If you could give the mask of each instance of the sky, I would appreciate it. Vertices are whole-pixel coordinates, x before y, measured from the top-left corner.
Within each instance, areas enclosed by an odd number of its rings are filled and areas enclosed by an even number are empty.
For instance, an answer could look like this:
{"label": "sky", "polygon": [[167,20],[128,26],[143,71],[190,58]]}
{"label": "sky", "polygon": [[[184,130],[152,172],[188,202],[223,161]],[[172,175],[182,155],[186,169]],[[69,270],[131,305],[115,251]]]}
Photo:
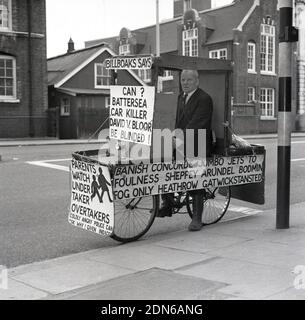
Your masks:
{"label": "sky", "polygon": [[[88,0],[84,2],[83,0],[46,0],[47,34],[47,58],[63,54],[67,51],[67,44],[71,36],[74,42],[76,50],[84,47],[84,42],[91,40],[115,36],[118,36],[120,29],[125,27],[131,30],[155,24],[156,22],[156,0]],[[159,21],[173,17],[173,0],[159,0]],[[219,6],[231,3],[233,0],[213,0],[213,6]]]}

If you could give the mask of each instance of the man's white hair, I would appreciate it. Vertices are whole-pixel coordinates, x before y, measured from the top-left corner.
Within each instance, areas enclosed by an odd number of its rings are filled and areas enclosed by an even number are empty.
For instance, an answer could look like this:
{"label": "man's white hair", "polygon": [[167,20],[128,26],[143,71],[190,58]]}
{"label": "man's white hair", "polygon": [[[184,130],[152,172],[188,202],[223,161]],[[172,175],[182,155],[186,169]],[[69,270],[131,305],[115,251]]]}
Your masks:
{"label": "man's white hair", "polygon": [[197,70],[187,69],[182,70],[182,73],[185,72],[187,72],[193,74],[195,78],[196,77],[198,80],[199,78],[199,74]]}

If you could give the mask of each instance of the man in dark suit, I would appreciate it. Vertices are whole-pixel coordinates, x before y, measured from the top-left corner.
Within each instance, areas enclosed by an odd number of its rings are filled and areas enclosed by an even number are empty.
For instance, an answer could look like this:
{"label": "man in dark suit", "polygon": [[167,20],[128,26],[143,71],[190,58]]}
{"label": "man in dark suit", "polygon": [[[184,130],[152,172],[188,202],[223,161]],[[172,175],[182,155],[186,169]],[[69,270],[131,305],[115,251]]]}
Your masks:
{"label": "man in dark suit", "polygon": [[[182,91],[178,98],[175,128],[183,130],[184,136],[184,147],[188,142],[186,139],[186,131],[190,129],[194,130],[194,156],[198,157],[198,143],[205,144],[206,148],[206,157],[210,156],[212,141],[211,127],[213,107],[213,103],[211,97],[206,92],[199,88],[199,76],[197,70],[183,70],[181,74],[181,83]],[[199,190],[189,191],[193,199],[193,218],[189,228],[190,231],[199,231],[202,227],[203,199],[205,193],[204,189]],[[169,216],[172,214],[173,194],[162,194],[163,203],[158,215],[159,216]],[[206,129],[206,141],[198,141],[198,129]]]}

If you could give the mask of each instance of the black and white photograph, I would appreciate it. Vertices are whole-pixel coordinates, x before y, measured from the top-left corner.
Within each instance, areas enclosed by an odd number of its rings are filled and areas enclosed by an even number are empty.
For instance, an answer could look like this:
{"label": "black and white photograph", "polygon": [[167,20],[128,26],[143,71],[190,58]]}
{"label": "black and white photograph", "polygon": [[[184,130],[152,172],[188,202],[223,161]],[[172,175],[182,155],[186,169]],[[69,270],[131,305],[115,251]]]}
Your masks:
{"label": "black and white photograph", "polygon": [[[0,0],[0,301],[48,301],[47,308],[61,301],[95,301],[86,319],[161,318],[165,316],[187,318],[214,319],[227,305],[228,317],[236,316],[237,307],[255,301],[266,302],[265,306],[279,310],[272,302],[278,301],[305,300],[305,0],[89,0]],[[252,310],[259,315],[260,303]],[[72,310],[77,317],[76,304]]]}

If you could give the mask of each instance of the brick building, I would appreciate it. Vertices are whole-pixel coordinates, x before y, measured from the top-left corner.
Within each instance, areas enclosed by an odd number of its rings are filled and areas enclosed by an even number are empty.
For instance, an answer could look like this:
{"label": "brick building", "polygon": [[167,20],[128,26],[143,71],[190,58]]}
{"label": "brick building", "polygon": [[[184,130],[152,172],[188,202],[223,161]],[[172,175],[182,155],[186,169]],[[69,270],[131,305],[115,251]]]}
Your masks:
{"label": "brick building", "polygon": [[[49,111],[48,136],[56,136],[62,139],[81,138],[88,138],[95,134],[101,127],[104,124],[103,128],[108,128],[108,123],[110,96],[111,72],[104,67],[103,63],[105,59],[116,55],[108,46],[102,43],[97,45],[78,50],[74,50],[74,44],[71,38],[68,43],[68,48],[67,53],[54,57],[48,59],[47,65],[48,71],[48,89]],[[130,85],[146,85],[133,71],[120,70],[117,75],[117,80],[119,85],[129,84]]]}
{"label": "brick building", "polygon": [[0,138],[9,138],[35,136],[46,136],[47,85],[46,52],[46,23],[45,0],[0,0]]}
{"label": "brick building", "polygon": [[[237,133],[267,133],[276,132],[277,128],[278,73],[278,52],[279,12],[277,8],[277,0],[235,0],[230,4],[216,8],[211,8],[211,0],[174,0],[173,18],[160,23],[160,53],[167,53],[215,59],[228,59],[232,61],[234,68],[232,80],[233,86],[232,109],[232,126]],[[89,46],[106,41],[117,54],[155,54],[155,25],[131,31],[125,27],[121,29],[120,34],[110,38],[89,41],[84,44]],[[171,85],[174,81],[172,72],[166,71],[162,80],[163,84],[163,90],[170,90]],[[139,75],[146,82],[150,82],[150,73],[141,71]],[[292,104],[294,114],[296,117],[296,96]]]}

